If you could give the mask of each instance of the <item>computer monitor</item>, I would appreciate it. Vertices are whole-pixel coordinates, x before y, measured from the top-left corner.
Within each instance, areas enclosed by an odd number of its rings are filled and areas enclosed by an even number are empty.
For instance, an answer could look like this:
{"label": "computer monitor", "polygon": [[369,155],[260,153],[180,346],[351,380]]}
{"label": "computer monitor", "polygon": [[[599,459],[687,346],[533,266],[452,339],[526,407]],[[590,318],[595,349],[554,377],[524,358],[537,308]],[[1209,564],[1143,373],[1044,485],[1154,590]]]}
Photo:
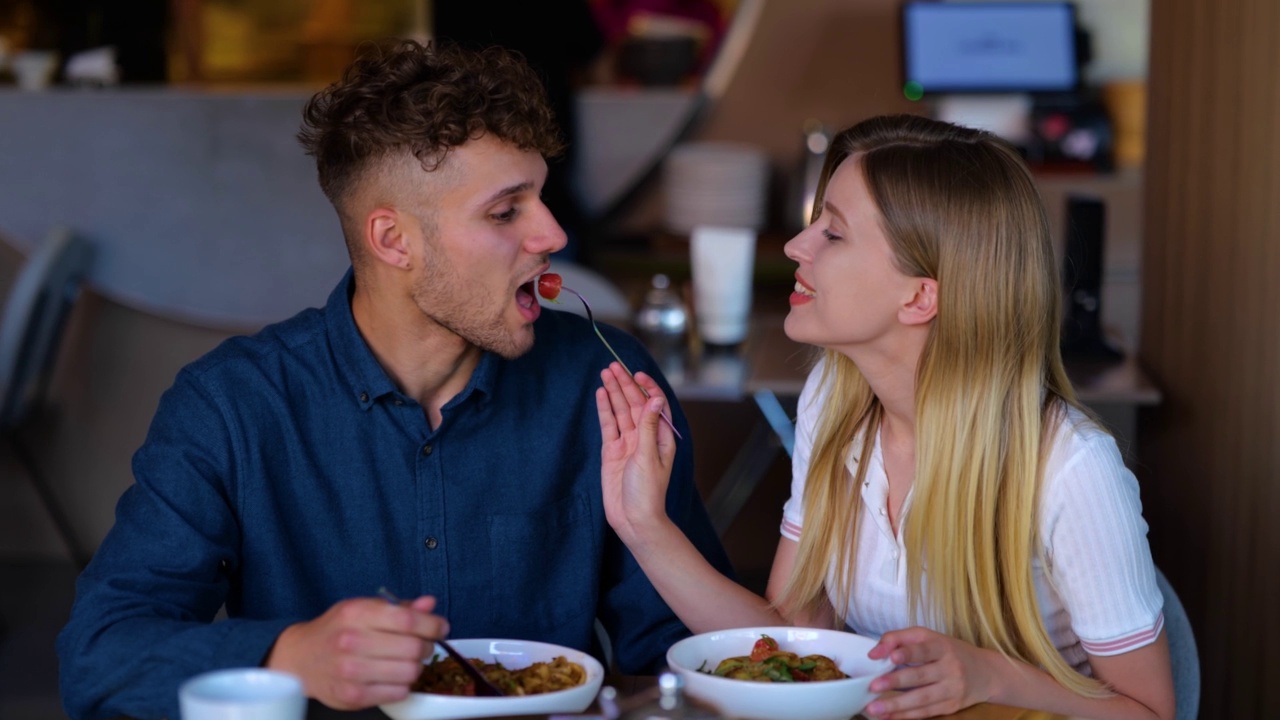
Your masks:
{"label": "computer monitor", "polygon": [[1080,83],[1080,69],[1077,55],[1075,6],[1070,2],[945,2],[908,0],[902,7],[903,71],[908,94],[929,95],[948,93],[1060,93],[1076,91]]}

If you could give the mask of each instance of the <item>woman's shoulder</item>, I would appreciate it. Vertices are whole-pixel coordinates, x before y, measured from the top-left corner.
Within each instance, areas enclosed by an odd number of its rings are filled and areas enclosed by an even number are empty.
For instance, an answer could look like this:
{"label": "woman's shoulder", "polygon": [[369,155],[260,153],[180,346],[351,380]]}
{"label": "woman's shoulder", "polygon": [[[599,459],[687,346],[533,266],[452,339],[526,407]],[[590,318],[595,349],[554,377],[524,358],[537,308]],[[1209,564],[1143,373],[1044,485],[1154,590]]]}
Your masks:
{"label": "woman's shoulder", "polygon": [[1100,510],[1101,504],[1118,503],[1129,504],[1138,496],[1137,480],[1128,468],[1114,436],[1097,420],[1077,408],[1068,408],[1060,415],[1053,434],[1051,447],[1044,467],[1042,493],[1042,503],[1047,519],[1070,510],[1090,512]]}
{"label": "woman's shoulder", "polygon": [[1051,447],[1045,472],[1065,469],[1074,464],[1087,461],[1117,461],[1124,464],[1114,435],[1095,418],[1077,407],[1064,405],[1057,415],[1050,439]]}

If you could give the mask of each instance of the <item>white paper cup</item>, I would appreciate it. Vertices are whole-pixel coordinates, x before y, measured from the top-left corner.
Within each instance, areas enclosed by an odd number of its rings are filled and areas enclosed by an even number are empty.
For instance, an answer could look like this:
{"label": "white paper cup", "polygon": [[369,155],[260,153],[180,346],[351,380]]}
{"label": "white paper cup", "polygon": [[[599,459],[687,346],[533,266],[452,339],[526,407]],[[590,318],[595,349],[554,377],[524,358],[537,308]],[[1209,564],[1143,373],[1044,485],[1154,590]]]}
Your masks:
{"label": "white paper cup", "polygon": [[51,82],[58,63],[58,54],[52,51],[36,50],[25,50],[14,54],[10,62],[11,70],[17,81],[18,86],[23,90],[36,91],[45,89]]}
{"label": "white paper cup", "polygon": [[181,720],[304,720],[307,706],[301,681],[291,674],[260,668],[234,668],[203,673],[180,685],[179,696]]}
{"label": "white paper cup", "polygon": [[746,338],[749,320],[756,240],[756,232],[749,228],[698,226],[693,229],[690,240],[691,266],[696,324],[699,334],[705,342],[718,345],[733,345],[741,342]]}

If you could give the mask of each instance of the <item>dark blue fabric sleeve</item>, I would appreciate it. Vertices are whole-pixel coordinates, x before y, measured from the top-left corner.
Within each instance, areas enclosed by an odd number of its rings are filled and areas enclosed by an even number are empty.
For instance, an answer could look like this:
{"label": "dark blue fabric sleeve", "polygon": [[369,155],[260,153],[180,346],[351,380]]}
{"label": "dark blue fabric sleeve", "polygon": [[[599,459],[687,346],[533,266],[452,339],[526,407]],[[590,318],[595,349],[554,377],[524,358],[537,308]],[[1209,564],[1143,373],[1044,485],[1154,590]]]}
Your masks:
{"label": "dark blue fabric sleeve", "polygon": [[74,720],[127,716],[135,718],[178,718],[177,688],[182,681],[201,672],[225,667],[261,665],[282,630],[296,619],[213,621],[229,592],[228,568],[235,567],[241,533],[234,515],[232,437],[214,399],[202,391],[194,377],[185,370],[162,397],[145,443],[133,457],[135,481],[118,502],[114,526],[80,578],[70,619],[57,639],[61,695],[67,713]]}
{"label": "dark blue fabric sleeve", "polygon": [[[606,537],[599,618],[611,637],[618,670],[625,674],[655,674],[666,666],[665,655],[670,645],[691,634],[661,597],[621,539],[610,529]],[[612,344],[632,371],[642,371],[655,378],[667,396],[673,423],[684,439],[678,441],[667,497],[667,513],[672,520],[716,569],[731,579],[736,577],[695,484],[692,437],[685,415],[672,389],[653,360],[636,339],[620,331],[602,326]]]}

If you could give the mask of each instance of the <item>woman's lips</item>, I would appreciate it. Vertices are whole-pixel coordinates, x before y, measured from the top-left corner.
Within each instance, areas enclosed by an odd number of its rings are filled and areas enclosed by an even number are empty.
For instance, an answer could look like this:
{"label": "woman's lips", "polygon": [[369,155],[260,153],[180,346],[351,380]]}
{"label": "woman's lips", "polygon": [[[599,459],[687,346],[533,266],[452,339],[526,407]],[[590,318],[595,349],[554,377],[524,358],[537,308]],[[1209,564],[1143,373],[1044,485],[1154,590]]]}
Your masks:
{"label": "woman's lips", "polygon": [[796,279],[793,291],[790,296],[789,301],[792,306],[805,304],[812,301],[816,295],[816,291],[801,278],[797,272]]}
{"label": "woman's lips", "polygon": [[814,297],[810,295],[803,294],[799,292],[792,292],[789,298],[790,305],[795,306],[806,304],[813,301]]}

